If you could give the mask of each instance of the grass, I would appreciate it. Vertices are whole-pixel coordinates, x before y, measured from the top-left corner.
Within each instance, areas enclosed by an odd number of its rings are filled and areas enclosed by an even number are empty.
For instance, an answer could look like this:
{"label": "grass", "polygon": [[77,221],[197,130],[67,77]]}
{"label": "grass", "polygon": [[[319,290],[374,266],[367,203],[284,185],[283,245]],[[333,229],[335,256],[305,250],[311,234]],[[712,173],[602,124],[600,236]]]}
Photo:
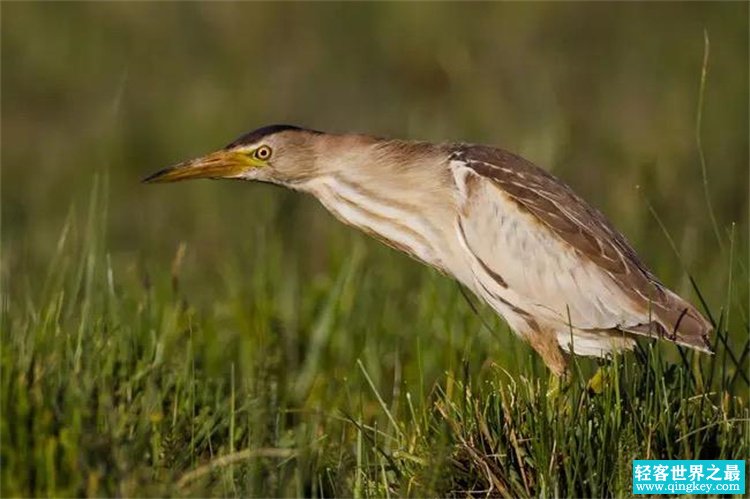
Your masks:
{"label": "grass", "polygon": [[[748,394],[748,321],[741,308],[733,317],[731,335],[726,326],[734,288],[744,289],[742,264],[729,260],[730,279],[724,310],[705,310],[717,324],[716,355],[707,356],[656,343],[641,343],[637,351],[601,364],[606,378],[603,392],[594,396],[585,386],[598,363],[583,359],[575,363],[571,383],[555,395],[548,395],[547,374],[538,359],[487,309],[474,310],[454,281],[400,260],[395,253],[352,235],[313,281],[267,224],[252,235],[252,248],[226,251],[213,270],[188,265],[190,248],[180,245],[171,264],[114,262],[106,243],[108,189],[102,181],[93,190],[86,216],[72,209],[44,277],[33,281],[20,265],[6,280],[1,319],[2,496],[343,496],[366,497],[419,496],[629,496],[631,460],[638,458],[743,459],[750,455]],[[213,286],[207,297],[200,289],[211,275]]]}
{"label": "grass", "polygon": [[[355,497],[424,496],[629,496],[632,458],[747,458],[750,453],[747,187],[747,72],[747,3],[577,5],[573,3],[382,4],[237,2],[201,3],[2,3],[2,259],[0,263],[0,496],[351,496]],[[537,357],[490,311],[451,280],[337,223],[310,199],[267,186],[204,182],[146,188],[137,179],[161,166],[219,147],[244,130],[278,121],[333,131],[357,130],[385,136],[497,144],[551,169],[615,222],[659,277],[710,316],[717,326],[713,357],[645,340],[636,351],[605,362],[578,358],[569,385],[551,395],[548,373]],[[605,380],[603,393],[590,394],[585,383],[601,365]],[[90,189],[93,176],[104,169],[106,174]]]}

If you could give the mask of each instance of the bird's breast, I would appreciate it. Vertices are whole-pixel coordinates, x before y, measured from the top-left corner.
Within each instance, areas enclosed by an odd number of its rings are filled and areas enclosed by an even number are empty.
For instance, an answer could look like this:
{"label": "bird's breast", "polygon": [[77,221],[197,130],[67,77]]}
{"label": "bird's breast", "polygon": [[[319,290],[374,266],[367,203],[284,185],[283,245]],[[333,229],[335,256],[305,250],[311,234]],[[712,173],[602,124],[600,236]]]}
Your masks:
{"label": "bird's breast", "polygon": [[302,189],[312,194],[338,219],[348,225],[356,227],[388,245],[444,272],[449,271],[445,256],[447,243],[444,231],[434,213],[427,210],[421,200],[421,193],[413,192],[398,198],[389,193],[341,174],[317,178],[307,183]]}

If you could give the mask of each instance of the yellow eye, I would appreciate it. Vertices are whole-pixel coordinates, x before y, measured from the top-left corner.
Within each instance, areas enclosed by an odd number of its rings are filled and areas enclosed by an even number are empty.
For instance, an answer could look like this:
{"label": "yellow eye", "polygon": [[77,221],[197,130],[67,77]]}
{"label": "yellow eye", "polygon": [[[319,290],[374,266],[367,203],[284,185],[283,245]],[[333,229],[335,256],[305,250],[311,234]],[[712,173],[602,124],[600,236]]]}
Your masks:
{"label": "yellow eye", "polygon": [[259,147],[254,151],[254,157],[259,160],[266,161],[271,157],[272,153],[272,149],[267,145],[263,145]]}

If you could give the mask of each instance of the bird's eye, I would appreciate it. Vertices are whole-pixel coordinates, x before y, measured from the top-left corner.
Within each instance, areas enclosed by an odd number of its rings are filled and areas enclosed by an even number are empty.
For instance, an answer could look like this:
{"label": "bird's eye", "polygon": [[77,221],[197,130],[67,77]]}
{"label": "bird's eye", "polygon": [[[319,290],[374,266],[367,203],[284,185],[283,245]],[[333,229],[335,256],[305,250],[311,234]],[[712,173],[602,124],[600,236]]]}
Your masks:
{"label": "bird's eye", "polygon": [[262,145],[255,150],[254,153],[255,158],[263,161],[267,160],[271,157],[272,151],[270,147],[265,145]]}

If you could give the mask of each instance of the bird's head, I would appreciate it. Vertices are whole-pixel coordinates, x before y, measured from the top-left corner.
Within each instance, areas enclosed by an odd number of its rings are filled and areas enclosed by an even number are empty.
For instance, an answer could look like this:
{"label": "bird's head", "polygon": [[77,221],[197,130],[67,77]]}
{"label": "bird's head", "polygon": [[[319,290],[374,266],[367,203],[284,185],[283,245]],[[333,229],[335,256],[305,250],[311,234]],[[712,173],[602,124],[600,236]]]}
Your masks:
{"label": "bird's head", "polygon": [[172,182],[182,180],[201,178],[255,180],[286,184],[290,184],[305,179],[314,174],[317,162],[316,158],[319,142],[326,134],[315,131],[287,125],[273,125],[257,129],[240,137],[222,149],[198,158],[186,161],[163,169],[145,178],[143,182]]}

